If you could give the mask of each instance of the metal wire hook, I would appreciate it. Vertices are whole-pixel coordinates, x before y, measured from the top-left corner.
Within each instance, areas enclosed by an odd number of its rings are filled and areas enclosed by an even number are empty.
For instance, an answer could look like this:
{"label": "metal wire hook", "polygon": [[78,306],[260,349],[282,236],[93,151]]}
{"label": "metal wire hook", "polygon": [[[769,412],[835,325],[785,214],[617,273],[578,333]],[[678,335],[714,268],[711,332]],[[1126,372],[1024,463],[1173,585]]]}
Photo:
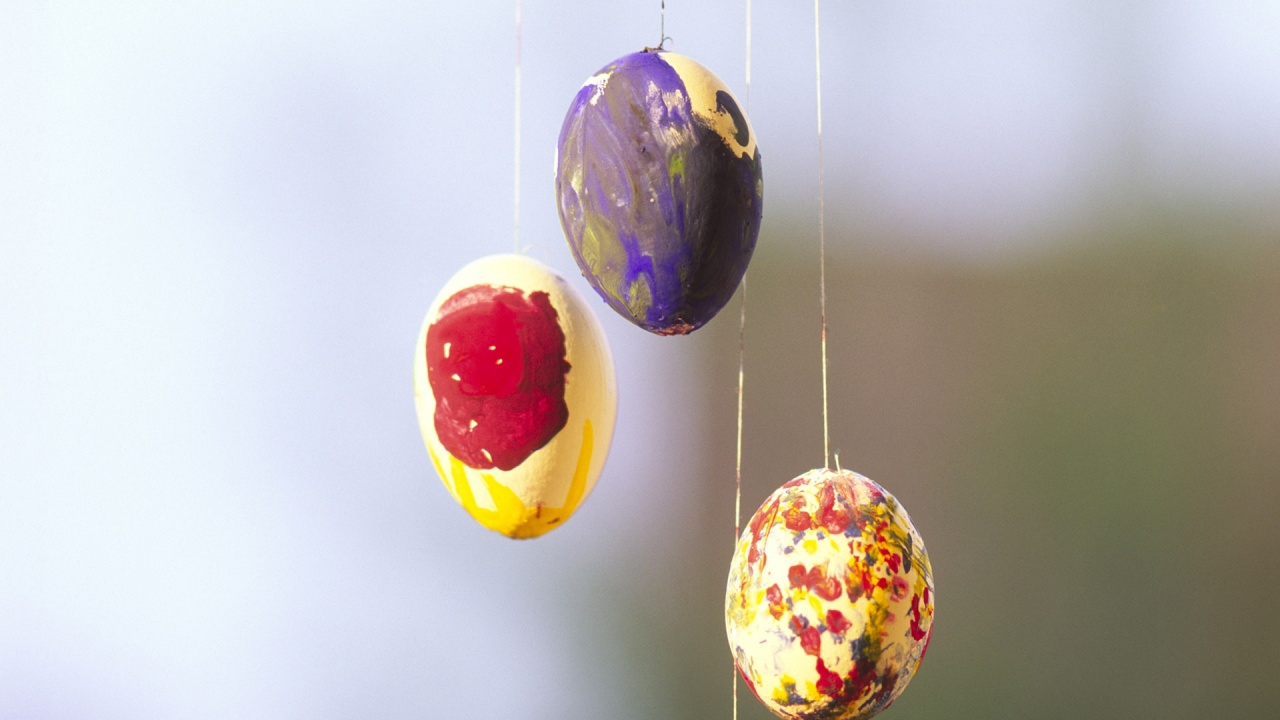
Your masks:
{"label": "metal wire hook", "polygon": [[644,52],[661,52],[665,51],[665,44],[667,40],[674,40],[665,34],[665,0],[661,0],[660,11],[660,41],[657,46],[644,48]]}

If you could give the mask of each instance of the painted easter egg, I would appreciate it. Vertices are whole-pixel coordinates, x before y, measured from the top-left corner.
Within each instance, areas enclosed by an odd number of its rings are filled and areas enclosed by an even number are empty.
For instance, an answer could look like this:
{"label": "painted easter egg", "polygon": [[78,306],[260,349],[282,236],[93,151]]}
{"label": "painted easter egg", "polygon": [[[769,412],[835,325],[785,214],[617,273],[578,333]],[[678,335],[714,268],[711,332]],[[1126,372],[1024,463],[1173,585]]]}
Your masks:
{"label": "painted easter egg", "polygon": [[754,133],[742,109],[722,81],[701,64],[674,52],[644,51],[619,58],[588,79],[571,103],[559,136],[555,185],[560,221],[575,259],[589,283],[612,308],[636,325],[658,334],[686,334],[705,324],[729,301],[745,272],[754,249],[761,222],[763,186],[760,155]]}
{"label": "painted easter egg", "polygon": [[421,431],[434,467],[454,499],[483,526],[514,538],[537,537],[563,524],[591,492],[603,468],[615,424],[617,392],[613,361],[603,330],[581,296],[559,274],[524,256],[498,255],[478,259],[461,269],[442,289],[427,312],[415,347],[414,394]]}
{"label": "painted easter egg", "polygon": [[915,673],[928,647],[934,613],[933,579],[929,559],[919,534],[896,499],[873,481],[853,472],[818,469],[787,482],[765,501],[739,539],[731,567],[726,596],[726,632],[739,671],[760,700],[777,716],[794,720],[861,720],[875,715],[899,696]]}

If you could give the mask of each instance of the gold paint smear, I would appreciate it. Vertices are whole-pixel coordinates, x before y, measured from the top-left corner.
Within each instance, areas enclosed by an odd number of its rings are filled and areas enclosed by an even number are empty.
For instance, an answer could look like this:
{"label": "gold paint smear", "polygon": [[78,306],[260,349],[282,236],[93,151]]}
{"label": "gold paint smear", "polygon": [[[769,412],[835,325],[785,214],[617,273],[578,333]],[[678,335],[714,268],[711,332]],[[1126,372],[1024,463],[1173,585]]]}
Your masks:
{"label": "gold paint smear", "polygon": [[[459,459],[449,456],[453,482],[456,489],[455,496],[464,509],[484,527],[517,539],[537,537],[556,527],[573,514],[585,495],[593,450],[593,428],[589,419],[584,421],[582,442],[578,459],[564,505],[558,507],[526,506],[515,492],[500,483],[490,473],[478,473],[495,504],[494,509],[479,507],[471,487],[466,467]],[[444,475],[437,461],[437,471]]]}

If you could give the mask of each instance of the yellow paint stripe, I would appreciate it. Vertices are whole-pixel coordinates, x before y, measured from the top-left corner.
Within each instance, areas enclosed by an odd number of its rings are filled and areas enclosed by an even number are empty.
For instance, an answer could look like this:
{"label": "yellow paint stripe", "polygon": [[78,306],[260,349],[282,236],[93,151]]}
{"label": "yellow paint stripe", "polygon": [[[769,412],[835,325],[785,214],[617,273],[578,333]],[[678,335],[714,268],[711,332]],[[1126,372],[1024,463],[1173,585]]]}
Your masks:
{"label": "yellow paint stripe", "polygon": [[495,508],[489,515],[489,521],[484,524],[490,528],[509,536],[516,537],[521,529],[537,510],[526,507],[518,495],[511,489],[499,483],[490,474],[484,473],[481,476],[494,502]]}
{"label": "yellow paint stripe", "polygon": [[585,493],[593,451],[593,426],[588,418],[584,422],[582,443],[571,485],[563,507],[565,517],[571,515],[580,503]]}
{"label": "yellow paint stripe", "polygon": [[514,491],[499,482],[490,473],[478,473],[494,504],[494,509],[478,507],[465,466],[459,459],[449,455],[452,487],[435,454],[428,445],[433,462],[447,487],[467,512],[483,526],[513,538],[529,538],[541,535],[556,527],[569,517],[583,500],[586,492],[594,446],[593,428],[589,419],[584,421],[582,441],[576,465],[564,505],[560,507],[528,507]]}
{"label": "yellow paint stripe", "polygon": [[584,421],[582,442],[577,463],[564,504],[559,507],[544,507],[530,509],[523,523],[508,534],[512,537],[523,538],[537,537],[557,527],[570,517],[581,502],[585,494],[593,450],[593,431],[591,421],[588,419]]}
{"label": "yellow paint stripe", "polygon": [[466,466],[458,459],[450,455],[450,462],[455,489],[459,502],[474,516],[478,509],[466,473]]}

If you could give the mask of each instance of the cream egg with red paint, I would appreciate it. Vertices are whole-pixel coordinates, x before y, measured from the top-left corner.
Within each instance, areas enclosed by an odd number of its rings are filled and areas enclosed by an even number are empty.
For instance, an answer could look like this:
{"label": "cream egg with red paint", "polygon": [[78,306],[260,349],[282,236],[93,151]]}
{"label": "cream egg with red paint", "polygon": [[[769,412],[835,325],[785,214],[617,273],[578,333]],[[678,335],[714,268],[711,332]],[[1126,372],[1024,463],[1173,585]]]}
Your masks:
{"label": "cream egg with red paint", "polygon": [[475,260],[456,273],[439,293],[425,316],[415,349],[414,392],[419,424],[431,461],[452,497],[482,526],[516,539],[540,536],[566,522],[592,490],[604,466],[616,420],[617,390],[612,355],[600,324],[579,293],[554,271],[526,256],[496,255]]}
{"label": "cream egg with red paint", "polygon": [[866,720],[884,709],[900,695],[918,669],[931,637],[934,613],[934,586],[930,561],[923,542],[905,510],[892,495],[870,479],[846,470],[818,469],[791,480],[774,492],[753,516],[737,544],[728,579],[725,608],[727,635],[738,669],[756,696],[777,716],[791,720]]}

